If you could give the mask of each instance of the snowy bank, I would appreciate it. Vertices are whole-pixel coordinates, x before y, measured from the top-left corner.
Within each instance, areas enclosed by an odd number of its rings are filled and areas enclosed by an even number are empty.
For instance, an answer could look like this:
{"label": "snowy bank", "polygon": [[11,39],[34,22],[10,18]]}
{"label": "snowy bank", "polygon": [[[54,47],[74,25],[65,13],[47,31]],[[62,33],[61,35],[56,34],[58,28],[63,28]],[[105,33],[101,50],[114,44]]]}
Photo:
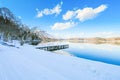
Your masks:
{"label": "snowy bank", "polygon": [[84,59],[78,58],[71,56],[62,55],[44,51],[42,50],[35,49],[35,48],[29,45],[25,45],[18,48],[7,46],[0,44],[0,80],[119,80],[120,78],[120,66],[113,65],[109,64],[102,63],[100,62],[92,61]]}

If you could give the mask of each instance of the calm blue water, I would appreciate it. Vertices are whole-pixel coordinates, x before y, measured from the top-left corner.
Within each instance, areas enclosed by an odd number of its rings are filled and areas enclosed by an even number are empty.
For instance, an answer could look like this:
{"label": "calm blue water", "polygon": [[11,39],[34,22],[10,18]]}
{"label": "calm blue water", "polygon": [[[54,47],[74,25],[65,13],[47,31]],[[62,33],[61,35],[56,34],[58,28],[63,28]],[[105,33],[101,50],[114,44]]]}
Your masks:
{"label": "calm blue water", "polygon": [[120,67],[120,46],[116,45],[108,44],[95,44],[81,43],[70,43],[69,46],[70,44],[70,48],[68,49],[63,50],[67,52],[68,52],[77,57],[88,59],[102,62],[112,64],[119,65]]}

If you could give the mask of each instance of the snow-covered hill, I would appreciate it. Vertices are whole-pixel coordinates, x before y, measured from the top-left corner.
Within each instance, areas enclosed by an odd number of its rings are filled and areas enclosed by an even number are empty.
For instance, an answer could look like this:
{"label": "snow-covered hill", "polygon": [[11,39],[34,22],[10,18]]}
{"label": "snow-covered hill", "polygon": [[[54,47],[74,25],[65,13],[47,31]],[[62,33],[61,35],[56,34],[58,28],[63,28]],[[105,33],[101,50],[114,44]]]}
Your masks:
{"label": "snow-covered hill", "polygon": [[12,47],[2,44],[0,44],[0,80],[119,80],[120,78],[120,66],[112,65],[94,61],[87,60],[70,56],[62,55],[44,51],[36,49],[35,50],[33,46],[27,45],[22,46],[19,48]]}
{"label": "snow-covered hill", "polygon": [[0,16],[2,16],[5,20],[6,18],[11,21],[16,22],[16,18],[8,8],[4,7],[0,8]]}

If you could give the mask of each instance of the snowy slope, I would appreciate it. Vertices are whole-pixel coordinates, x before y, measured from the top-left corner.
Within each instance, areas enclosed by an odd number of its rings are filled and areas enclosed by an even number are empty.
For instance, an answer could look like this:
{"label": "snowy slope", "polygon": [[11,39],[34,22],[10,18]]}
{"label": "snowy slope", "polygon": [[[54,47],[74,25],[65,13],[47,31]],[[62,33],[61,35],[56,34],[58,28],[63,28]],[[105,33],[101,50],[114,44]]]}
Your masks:
{"label": "snowy slope", "polygon": [[49,52],[42,51],[40,50],[34,49],[34,47],[27,45],[22,46],[24,47],[17,48],[5,46],[1,44],[0,45],[0,80],[120,80],[120,66],[119,66],[98,62],[82,59],[71,56],[56,54]]}

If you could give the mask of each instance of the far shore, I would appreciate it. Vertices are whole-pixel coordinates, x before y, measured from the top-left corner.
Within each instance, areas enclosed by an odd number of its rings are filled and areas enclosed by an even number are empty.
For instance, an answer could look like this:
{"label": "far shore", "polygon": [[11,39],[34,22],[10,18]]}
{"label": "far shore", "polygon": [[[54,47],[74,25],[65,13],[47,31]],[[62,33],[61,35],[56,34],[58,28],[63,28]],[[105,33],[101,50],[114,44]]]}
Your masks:
{"label": "far shore", "polygon": [[113,37],[109,38],[102,38],[97,37],[93,38],[75,38],[63,39],[63,41],[65,41],[75,43],[87,43],[100,44],[109,44],[120,45],[120,37],[115,37],[111,38]]}

